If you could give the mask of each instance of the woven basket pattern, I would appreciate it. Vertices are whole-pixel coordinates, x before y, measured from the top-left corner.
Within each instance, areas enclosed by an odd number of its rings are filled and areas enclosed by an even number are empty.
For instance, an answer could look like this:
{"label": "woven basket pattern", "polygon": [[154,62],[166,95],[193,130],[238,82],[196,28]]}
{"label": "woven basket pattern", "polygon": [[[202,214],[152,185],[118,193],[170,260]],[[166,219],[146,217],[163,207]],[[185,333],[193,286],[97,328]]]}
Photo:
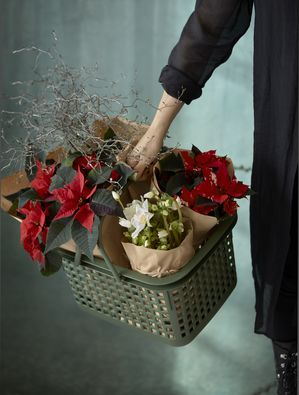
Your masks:
{"label": "woven basket pattern", "polygon": [[199,262],[192,272],[176,284],[169,283],[158,289],[151,289],[149,285],[134,282],[128,278],[119,283],[107,270],[82,264],[76,265],[69,257],[65,256],[61,260],[77,303],[83,307],[95,312],[100,316],[114,322],[128,325],[160,338],[163,341],[176,346],[187,344],[196,336],[211,319],[225,301],[236,285],[236,275],[231,232],[224,237],[207,259]]}

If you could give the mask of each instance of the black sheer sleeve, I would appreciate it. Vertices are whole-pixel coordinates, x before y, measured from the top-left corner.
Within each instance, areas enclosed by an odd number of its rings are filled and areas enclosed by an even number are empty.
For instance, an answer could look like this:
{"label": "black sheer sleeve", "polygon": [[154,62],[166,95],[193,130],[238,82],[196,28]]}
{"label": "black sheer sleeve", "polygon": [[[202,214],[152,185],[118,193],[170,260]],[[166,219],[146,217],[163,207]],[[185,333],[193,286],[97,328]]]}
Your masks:
{"label": "black sheer sleeve", "polygon": [[193,100],[201,96],[203,86],[213,72],[215,68],[226,61],[229,57],[235,44],[238,40],[247,30],[250,24],[253,0],[197,0],[194,11],[188,20],[182,32],[181,37],[169,56],[168,63],[162,70],[159,80],[161,82],[164,89],[168,94],[179,99],[187,104]]}

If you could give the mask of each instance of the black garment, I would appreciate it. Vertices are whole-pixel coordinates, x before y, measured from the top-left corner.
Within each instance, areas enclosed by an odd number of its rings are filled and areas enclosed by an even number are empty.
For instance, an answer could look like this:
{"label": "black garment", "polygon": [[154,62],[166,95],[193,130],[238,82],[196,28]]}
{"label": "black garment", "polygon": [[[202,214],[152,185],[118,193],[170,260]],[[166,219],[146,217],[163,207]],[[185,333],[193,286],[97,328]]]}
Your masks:
{"label": "black garment", "polygon": [[[298,138],[297,134],[298,114],[298,0],[255,0],[254,65],[254,153],[251,186],[258,193],[251,198],[250,207],[251,249],[256,296],[256,312],[255,331],[273,338],[274,315],[290,245],[290,236],[293,189],[296,169],[298,165]],[[236,42],[248,29],[251,17],[253,0],[197,0],[195,9],[184,28],[177,44],[171,52],[167,66],[163,68],[159,80],[168,94],[181,100],[188,104],[201,95],[203,86],[217,67],[228,59]]]}

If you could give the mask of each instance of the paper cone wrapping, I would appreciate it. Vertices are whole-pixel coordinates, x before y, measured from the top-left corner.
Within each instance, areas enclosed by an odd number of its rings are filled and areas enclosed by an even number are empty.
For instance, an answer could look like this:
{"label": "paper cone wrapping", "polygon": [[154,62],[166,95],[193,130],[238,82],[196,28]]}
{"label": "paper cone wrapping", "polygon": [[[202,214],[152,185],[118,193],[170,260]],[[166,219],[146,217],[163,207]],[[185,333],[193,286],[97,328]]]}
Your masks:
{"label": "paper cone wrapping", "polygon": [[130,261],[132,269],[140,273],[148,275],[152,277],[158,277],[158,278],[169,275],[178,271],[189,262],[195,253],[193,246],[193,230],[191,220],[184,220],[186,235],[181,244],[177,247],[170,250],[157,250],[141,246],[137,246],[132,243],[122,242],[122,244]]}
{"label": "paper cone wrapping", "polygon": [[[217,218],[212,216],[201,214],[196,212],[190,208],[186,207],[182,207],[182,212],[183,216],[190,219],[192,223],[193,229],[193,246],[196,251],[199,247],[205,240],[208,237],[209,233],[219,222]],[[157,180],[156,173],[160,171],[160,166],[158,161],[152,168],[151,188],[156,188],[160,192],[162,192],[160,188]],[[234,169],[233,164],[230,158],[225,158],[228,162],[227,168],[230,177],[232,178],[234,174]],[[174,150],[175,153],[179,152],[179,150]]]}

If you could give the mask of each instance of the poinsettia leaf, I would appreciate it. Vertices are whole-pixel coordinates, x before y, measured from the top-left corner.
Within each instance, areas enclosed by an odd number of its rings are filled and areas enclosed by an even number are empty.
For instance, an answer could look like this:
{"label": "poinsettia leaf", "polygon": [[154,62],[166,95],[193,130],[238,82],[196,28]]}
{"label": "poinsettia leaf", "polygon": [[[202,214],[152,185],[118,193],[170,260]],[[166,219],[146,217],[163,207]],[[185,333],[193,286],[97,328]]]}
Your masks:
{"label": "poinsettia leaf", "polygon": [[71,167],[60,167],[57,171],[56,175],[53,176],[52,179],[49,189],[50,192],[54,190],[54,189],[58,189],[62,188],[67,184],[71,183],[76,174],[76,171]]}
{"label": "poinsettia leaf", "polygon": [[104,134],[104,140],[110,140],[115,138],[116,136],[116,135],[112,128],[110,127],[109,127]]}
{"label": "poinsettia leaf", "polygon": [[74,221],[72,217],[68,217],[66,218],[62,218],[58,220],[54,221],[51,222],[48,232],[47,237],[45,253],[47,254],[50,251],[60,246],[65,243],[71,239],[71,229],[73,222]]}
{"label": "poinsettia leaf", "polygon": [[194,145],[193,144],[191,150],[195,155],[202,154],[202,152]]}
{"label": "poinsettia leaf", "polygon": [[16,199],[18,199],[20,195],[21,195],[25,192],[31,189],[29,188],[25,188],[23,189],[22,189],[15,193],[8,195],[4,195],[6,199],[13,203]]}
{"label": "poinsettia leaf", "polygon": [[17,216],[19,215],[17,211],[19,202],[18,198],[14,200],[12,205],[11,206],[8,211],[9,214],[13,216]]}
{"label": "poinsettia leaf", "polygon": [[256,192],[250,188],[249,187],[245,195],[246,196],[251,196],[256,195]]}
{"label": "poinsettia leaf", "polygon": [[62,167],[72,167],[74,160],[78,157],[82,155],[82,153],[78,152],[72,152],[74,153],[69,153],[66,158],[63,159],[62,164],[61,162]]}
{"label": "poinsettia leaf", "polygon": [[42,266],[40,271],[43,276],[49,276],[56,273],[61,268],[62,264],[62,258],[57,252],[51,251],[45,255],[45,264]]}
{"label": "poinsettia leaf", "polygon": [[167,193],[172,196],[178,193],[184,185],[188,184],[188,181],[186,177],[184,172],[180,172],[175,174],[168,180],[168,181],[166,185],[166,193]]}
{"label": "poinsettia leaf", "polygon": [[95,192],[95,193],[92,198],[92,200],[90,204],[91,209],[95,212],[96,215],[101,216],[108,215],[123,216],[123,212],[121,207],[118,202],[114,199],[111,192],[105,189],[100,189]]}
{"label": "poinsettia leaf", "polygon": [[173,171],[171,172],[183,171],[184,169],[184,164],[182,159],[180,155],[172,152],[173,153],[171,153],[163,158],[159,161],[160,167],[162,171]]}
{"label": "poinsettia leaf", "polygon": [[47,219],[48,217],[50,221],[52,221],[54,217],[55,217],[59,210],[61,206],[59,202],[57,201],[53,201],[48,207],[48,212]]}
{"label": "poinsettia leaf", "polygon": [[113,170],[115,170],[119,173],[121,174],[121,179],[120,177],[117,181],[121,188],[122,188],[127,184],[128,180],[135,172],[129,165],[123,162],[119,162],[114,166]]}
{"label": "poinsettia leaf", "polygon": [[196,185],[198,185],[204,181],[204,178],[202,176],[198,176],[194,178],[192,183],[191,186],[192,190]]}
{"label": "poinsettia leaf", "polygon": [[19,196],[19,203],[18,208],[22,208],[28,200],[36,201],[37,200],[42,200],[38,194],[34,189],[30,189],[26,191]]}
{"label": "poinsettia leaf", "polygon": [[88,180],[93,184],[98,185],[107,182],[109,179],[112,169],[112,168],[107,166],[100,169],[92,169],[88,174]]}
{"label": "poinsettia leaf", "polygon": [[94,259],[93,255],[93,251],[96,245],[98,239],[99,227],[99,218],[95,216],[92,228],[92,232],[89,232],[86,228],[81,225],[79,221],[74,220],[71,231],[72,237],[82,254],[86,255],[89,259],[93,261]]}
{"label": "poinsettia leaf", "polygon": [[202,196],[198,195],[196,197],[196,205],[206,205],[210,204],[211,205],[216,205],[214,204],[216,203],[211,200]]}

